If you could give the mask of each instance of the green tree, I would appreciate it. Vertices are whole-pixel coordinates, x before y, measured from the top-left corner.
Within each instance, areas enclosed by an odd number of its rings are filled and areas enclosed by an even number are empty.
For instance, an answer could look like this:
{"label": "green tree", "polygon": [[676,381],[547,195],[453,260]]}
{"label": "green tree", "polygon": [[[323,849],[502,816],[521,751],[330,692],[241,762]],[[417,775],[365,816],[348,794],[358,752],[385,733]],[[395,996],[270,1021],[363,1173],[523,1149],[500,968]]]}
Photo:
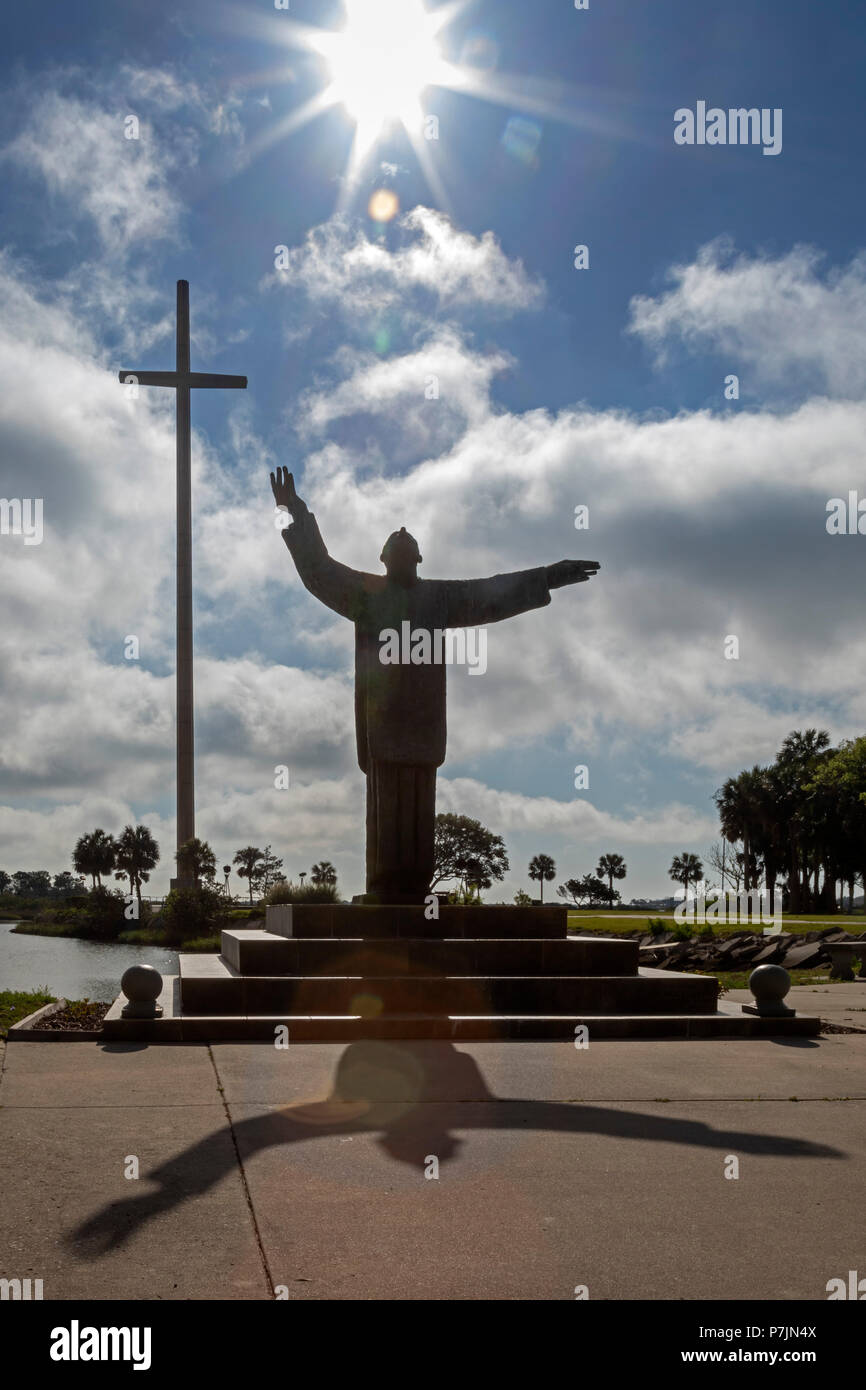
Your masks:
{"label": "green tree", "polygon": [[264,858],[263,852],[259,847],[248,846],[237,851],[232,862],[237,868],[238,876],[248,879],[250,905],[253,905],[253,888],[260,875],[260,867]]}
{"label": "green tree", "polygon": [[175,858],[179,873],[196,881],[212,885],[216,872],[216,856],[208,842],[193,836],[176,851]]}
{"label": "green tree", "polygon": [[813,816],[819,827],[834,881],[838,878],[847,884],[849,912],[853,909],[854,886],[859,876],[866,884],[866,736],[851,740],[845,740],[820,763],[806,789],[813,801]]}
{"label": "green tree", "polygon": [[[571,878],[557,887],[557,894],[567,901],[571,901],[577,906],[582,906],[584,898],[583,884],[583,880],[575,878]],[[529,901],[528,895],[525,895]]]}
{"label": "green tree", "polygon": [[73,867],[78,873],[90,876],[93,889],[102,885],[102,875],[109,875],[114,868],[115,856],[115,844],[113,836],[98,828],[92,832],[82,835],[77,842],[73,854]]}
{"label": "green tree", "polygon": [[7,893],[10,889],[12,881],[11,876],[6,870],[0,870],[0,894]]}
{"label": "green tree", "polygon": [[262,859],[254,875],[253,884],[262,896],[266,896],[272,886],[286,881],[286,877],[282,872],[283,860],[272,854],[272,847],[269,843],[263,851]]}
{"label": "green tree", "polygon": [[540,898],[543,905],[543,894],[544,882],[550,882],[554,879],[556,870],[554,860],[546,854],[540,854],[533,857],[529,864],[528,871],[530,879],[540,883]]}
{"label": "green tree", "polygon": [[773,768],[774,783],[777,789],[778,809],[783,839],[786,847],[789,908],[792,912],[809,911],[814,903],[815,892],[811,882],[813,873],[817,881],[818,867],[815,862],[813,835],[815,827],[812,815],[814,809],[808,788],[828,754],[830,739],[826,731],[811,728],[804,731],[794,731],[785,738]]}
{"label": "green tree", "polygon": [[18,870],[13,876],[13,888],[15,893],[20,896],[35,897],[44,897],[49,895],[51,890],[51,875],[47,870],[31,871],[24,871]]}
{"label": "green tree", "polygon": [[763,851],[769,850],[778,836],[776,797],[768,771],[757,765],[729,779],[715,795],[716,804],[719,811],[723,837],[730,842],[743,844],[743,869],[745,891],[751,891],[756,885],[759,862]]}
{"label": "green tree", "polygon": [[674,857],[668,875],[676,882],[683,884],[686,898],[688,896],[689,883],[696,883],[702,879],[704,870],[700,858],[692,853],[685,852],[681,855]]}
{"label": "green tree", "polygon": [[557,888],[557,894],[565,900],[569,900],[579,907],[595,905],[610,901],[610,893],[608,887],[600,877],[592,874],[588,874],[580,878],[571,878]]}
{"label": "green tree", "polygon": [[52,894],[61,897],[66,897],[80,894],[86,891],[86,884],[82,878],[73,876],[68,870],[54,876],[52,887]]}
{"label": "green tree", "polygon": [[596,874],[601,878],[607,878],[609,888],[610,906],[613,906],[615,896],[613,886],[614,878],[618,881],[625,879],[627,872],[627,866],[622,855],[611,853],[600,856],[596,869]]}
{"label": "green tree", "polygon": [[430,889],[450,879],[458,880],[464,895],[468,888],[489,889],[494,879],[501,880],[508,869],[509,863],[503,840],[474,819],[452,813],[439,813],[435,819],[434,844],[434,869]]}
{"label": "green tree", "polygon": [[127,877],[130,885],[130,894],[135,893],[137,900],[139,918],[141,915],[141,885],[149,880],[150,872],[158,863],[160,855],[159,846],[147,825],[127,825],[117,841],[115,863],[115,879]]}
{"label": "green tree", "polygon": [[835,758],[827,731],[812,728],[792,731],[783,742],[775,761],[768,767],[755,766],[728,779],[715,795],[724,840],[744,847],[734,855],[736,865],[741,863],[745,889],[750,892],[763,880],[771,894],[779,878],[786,880],[786,906],[792,912],[836,909],[835,880],[847,880],[852,895],[852,854],[857,859],[857,850],[852,838],[856,834],[840,784],[833,773],[823,779],[820,771]]}
{"label": "green tree", "polygon": [[310,871],[311,883],[318,887],[325,886],[336,887],[337,881],[337,872],[333,864],[328,861],[322,861],[313,865]]}

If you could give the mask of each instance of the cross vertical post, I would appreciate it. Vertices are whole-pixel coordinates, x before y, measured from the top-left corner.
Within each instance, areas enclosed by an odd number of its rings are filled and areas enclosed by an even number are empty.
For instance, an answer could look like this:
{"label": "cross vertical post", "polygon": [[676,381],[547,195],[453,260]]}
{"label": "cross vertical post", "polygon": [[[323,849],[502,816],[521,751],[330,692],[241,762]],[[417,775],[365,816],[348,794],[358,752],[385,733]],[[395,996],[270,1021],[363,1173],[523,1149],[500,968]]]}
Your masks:
{"label": "cross vertical post", "polygon": [[192,590],[191,436],[190,393],[189,285],[183,280],[177,282],[176,362],[177,385],[176,392],[176,506],[177,510],[176,609],[177,827],[177,848],[194,837],[195,832]]}
{"label": "cross vertical post", "polygon": [[[190,322],[188,282],[180,279],[177,283],[176,318],[176,367],[175,372],[119,371],[120,382],[175,388],[176,395],[176,687],[177,849],[195,837],[194,720],[192,561],[191,432],[190,400],[192,388],[247,388],[247,377],[190,372]],[[183,888],[194,887],[194,880],[184,866],[178,865],[176,887]]]}

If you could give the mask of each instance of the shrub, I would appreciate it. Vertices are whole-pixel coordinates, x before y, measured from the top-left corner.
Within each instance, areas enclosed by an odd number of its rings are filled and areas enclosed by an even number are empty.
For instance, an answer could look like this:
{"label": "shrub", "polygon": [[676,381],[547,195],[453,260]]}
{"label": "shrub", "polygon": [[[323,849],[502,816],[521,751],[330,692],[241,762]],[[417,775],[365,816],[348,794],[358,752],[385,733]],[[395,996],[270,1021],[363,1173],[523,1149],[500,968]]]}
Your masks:
{"label": "shrub", "polygon": [[205,884],[201,884],[197,889],[172,890],[165,900],[159,920],[160,927],[164,930],[166,942],[170,945],[177,946],[195,938],[210,937],[218,933],[225,918],[227,905],[224,894]]}
{"label": "shrub", "polygon": [[449,902],[463,906],[470,906],[481,905],[481,896],[480,891],[477,886],[459,884],[455,891],[449,894]]}
{"label": "shrub", "polygon": [[336,885],[300,885],[289,882],[283,882],[275,885],[264,899],[266,905],[313,903],[334,903],[339,901]]}
{"label": "shrub", "polygon": [[85,934],[99,940],[114,940],[128,924],[125,917],[126,898],[122,891],[109,889],[102,884],[91,891],[86,908],[76,912],[73,910],[71,918],[63,920],[81,921]]}
{"label": "shrub", "polygon": [[649,918],[647,923],[650,933],[654,936],[662,934],[666,929],[666,924],[662,918]]}

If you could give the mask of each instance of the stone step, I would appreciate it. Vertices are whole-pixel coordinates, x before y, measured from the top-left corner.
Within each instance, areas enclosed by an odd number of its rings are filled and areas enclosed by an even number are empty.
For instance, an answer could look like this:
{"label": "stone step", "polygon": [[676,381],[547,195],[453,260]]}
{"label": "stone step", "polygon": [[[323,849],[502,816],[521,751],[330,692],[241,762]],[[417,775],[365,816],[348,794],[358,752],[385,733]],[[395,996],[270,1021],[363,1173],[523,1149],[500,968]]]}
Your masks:
{"label": "stone step", "polygon": [[703,1014],[715,1011],[717,999],[716,980],[707,977],[660,971],[631,976],[441,976],[259,976],[239,974],[219,956],[179,955],[183,1014],[361,1014],[368,1018],[381,1014],[523,1014],[626,1013],[639,1014],[680,1013]]}
{"label": "stone step", "polygon": [[394,938],[429,939],[466,938],[564,939],[567,935],[567,908],[563,906],[528,907],[508,906],[440,906],[438,919],[428,919],[424,905],[382,906],[355,904],[287,904],[266,907],[266,928],[271,933],[287,937],[316,938],[326,937],[371,939]]}
{"label": "stone step", "polygon": [[613,940],[591,936],[560,939],[535,939],[429,940],[397,939],[374,941],[282,937],[267,931],[239,928],[222,930],[222,957],[234,970],[243,975],[408,975],[425,974],[458,975],[637,975],[639,952],[637,941]]}
{"label": "stone step", "polygon": [[641,1015],[584,1013],[571,1015],[446,1016],[438,1015],[382,1015],[373,1019],[357,1016],[321,1016],[296,1014],[191,1016],[179,1014],[177,977],[167,977],[163,996],[164,1016],[153,1021],[122,1018],[123,995],[116,1000],[103,1023],[106,1038],[158,1042],[228,1042],[257,1041],[273,1045],[279,1028],[287,1028],[289,1043],[348,1043],[370,1038],[391,1040],[430,1039],[455,1042],[477,1040],[527,1041],[559,1040],[572,1045],[577,1027],[586,1026],[589,1042],[613,1039],[672,1039],[763,1038],[818,1035],[821,1019],[800,1014],[792,1018],[768,1019],[743,1014],[737,1004],[722,1001],[714,1014]]}
{"label": "stone step", "polygon": [[786,1036],[816,1036],[821,1020],[804,1016],[775,1020],[719,1012],[708,1015],[534,1015],[460,1016],[384,1015],[372,1020],[361,1017],[290,1016],[282,1017],[248,1016],[238,1019],[227,1016],[206,1020],[181,1018],[183,1041],[252,1040],[274,1042],[278,1025],[287,1027],[289,1045],[307,1042],[349,1043],[361,1039],[467,1041],[561,1041],[573,1046],[578,1027],[587,1027],[587,1042],[621,1039],[720,1039]]}

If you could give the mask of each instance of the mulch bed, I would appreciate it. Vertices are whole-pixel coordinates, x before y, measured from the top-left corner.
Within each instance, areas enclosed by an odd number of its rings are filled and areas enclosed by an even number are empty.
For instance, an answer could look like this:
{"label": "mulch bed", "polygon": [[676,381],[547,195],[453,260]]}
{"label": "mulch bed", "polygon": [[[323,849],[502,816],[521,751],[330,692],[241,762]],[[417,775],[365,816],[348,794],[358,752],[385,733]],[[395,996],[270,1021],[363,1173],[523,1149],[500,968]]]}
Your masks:
{"label": "mulch bed", "polygon": [[87,1032],[99,1030],[106,1014],[111,1007],[111,1003],[89,1002],[86,1004],[67,1007],[44,1018],[38,1025],[39,1031],[82,1031]]}

